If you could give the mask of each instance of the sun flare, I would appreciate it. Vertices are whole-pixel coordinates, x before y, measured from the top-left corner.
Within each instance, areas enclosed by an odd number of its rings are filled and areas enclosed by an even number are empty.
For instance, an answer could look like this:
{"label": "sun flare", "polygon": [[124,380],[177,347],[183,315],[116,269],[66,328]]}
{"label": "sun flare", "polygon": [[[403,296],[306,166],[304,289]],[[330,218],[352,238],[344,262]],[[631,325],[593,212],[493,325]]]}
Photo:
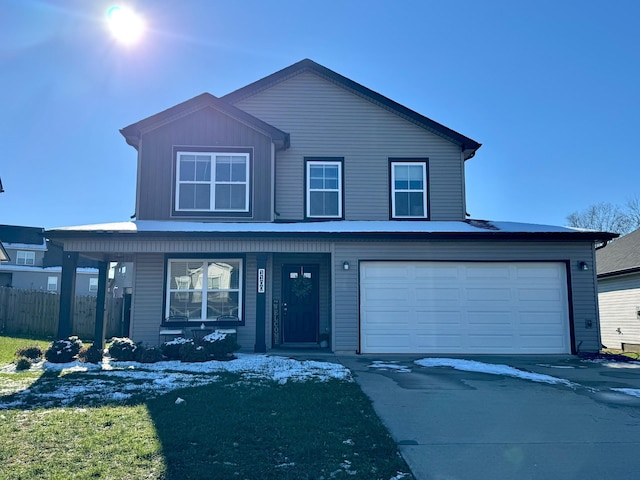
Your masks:
{"label": "sun flare", "polygon": [[143,19],[136,12],[129,8],[122,6],[112,6],[107,12],[107,22],[110,30],[115,39],[119,42],[126,45],[131,45],[137,43],[143,35],[145,28],[145,24]]}

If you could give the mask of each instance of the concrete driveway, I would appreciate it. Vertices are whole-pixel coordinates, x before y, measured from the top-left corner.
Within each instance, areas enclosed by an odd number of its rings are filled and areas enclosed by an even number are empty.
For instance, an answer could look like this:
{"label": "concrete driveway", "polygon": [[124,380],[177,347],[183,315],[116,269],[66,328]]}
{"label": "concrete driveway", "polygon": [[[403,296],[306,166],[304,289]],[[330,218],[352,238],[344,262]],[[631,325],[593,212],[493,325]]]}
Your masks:
{"label": "concrete driveway", "polygon": [[[422,480],[465,480],[564,479],[596,480],[636,478],[640,473],[640,398],[611,389],[619,388],[640,389],[640,365],[608,362],[598,363],[581,361],[575,357],[463,357],[491,364],[505,364],[526,371],[539,373],[569,380],[573,386],[546,384],[507,376],[454,370],[449,367],[420,367],[412,361],[428,356],[377,355],[373,356],[339,356],[339,360],[350,369],[387,427],[417,479]],[[374,360],[386,363],[389,368],[373,368]]]}

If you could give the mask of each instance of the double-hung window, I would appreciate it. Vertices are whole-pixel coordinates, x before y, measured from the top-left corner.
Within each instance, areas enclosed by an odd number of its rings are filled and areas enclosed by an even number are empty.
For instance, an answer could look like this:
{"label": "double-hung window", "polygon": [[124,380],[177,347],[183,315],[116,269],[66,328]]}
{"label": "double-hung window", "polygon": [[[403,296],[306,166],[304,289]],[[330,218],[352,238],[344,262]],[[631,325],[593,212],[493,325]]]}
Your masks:
{"label": "double-hung window", "polygon": [[98,290],[98,278],[96,277],[91,277],[89,280],[89,291],[92,292],[97,292]]}
{"label": "double-hung window", "polygon": [[217,321],[220,317],[233,316],[238,317],[239,322],[242,318],[242,273],[243,263],[242,259],[223,258],[219,259],[189,259],[169,259],[167,269],[167,286],[166,317],[184,317],[191,321],[201,322],[208,321]]}
{"label": "double-hung window", "polygon": [[176,179],[175,210],[176,214],[221,213],[232,213],[245,214],[250,212],[250,153],[244,152],[185,152],[179,151],[176,155]]}
{"label": "double-hung window", "polygon": [[58,277],[56,276],[48,276],[47,286],[47,290],[50,291],[57,291],[58,285]]}
{"label": "double-hung window", "polygon": [[343,207],[342,203],[343,193],[343,172],[342,174],[343,163],[342,159],[314,159],[306,158],[306,218],[343,218]]}
{"label": "double-hung window", "polygon": [[35,265],[35,251],[25,251],[17,250],[16,263],[18,265],[31,265],[31,266]]}
{"label": "double-hung window", "polygon": [[390,164],[391,168],[391,202],[392,218],[423,219],[428,218],[427,190],[427,162],[422,160],[418,161],[412,161],[392,160]]}

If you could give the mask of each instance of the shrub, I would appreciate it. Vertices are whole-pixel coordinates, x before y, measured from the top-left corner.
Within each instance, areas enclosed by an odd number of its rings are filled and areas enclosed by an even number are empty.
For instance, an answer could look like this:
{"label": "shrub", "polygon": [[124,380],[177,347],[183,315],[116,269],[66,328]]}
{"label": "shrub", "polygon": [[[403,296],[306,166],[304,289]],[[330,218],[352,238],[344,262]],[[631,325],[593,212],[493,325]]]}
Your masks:
{"label": "shrub", "polygon": [[209,356],[217,360],[223,360],[233,358],[232,353],[240,348],[236,341],[236,334],[213,332],[203,338],[201,344],[205,349]]}
{"label": "shrub", "polygon": [[140,345],[136,351],[136,361],[143,363],[156,363],[163,360],[164,356],[161,349],[156,347],[146,348]]}
{"label": "shrub", "polygon": [[39,360],[43,357],[44,353],[41,347],[37,345],[29,346],[21,348],[16,351],[16,357],[23,357],[35,361]]}
{"label": "shrub", "polygon": [[168,342],[164,342],[161,346],[161,350],[163,355],[169,360],[181,360],[180,351],[181,347],[185,344],[189,343],[193,344],[193,340],[180,337],[178,337]]}
{"label": "shrub", "polygon": [[16,361],[16,370],[18,371],[29,370],[32,365],[32,360],[26,357],[19,357]]}
{"label": "shrub", "polygon": [[180,348],[180,360],[183,362],[204,362],[210,360],[210,355],[204,347],[200,345],[196,345],[192,342],[182,344]]}
{"label": "shrub", "polygon": [[135,353],[139,346],[139,345],[135,343],[129,338],[124,337],[122,338],[114,337],[108,349],[109,354],[113,360],[120,361],[131,361],[135,360]]}
{"label": "shrub", "polygon": [[78,354],[83,346],[82,341],[76,336],[72,336],[67,339],[54,341],[46,351],[45,356],[46,360],[53,363],[67,363],[76,359]]}
{"label": "shrub", "polygon": [[95,344],[88,348],[84,347],[80,350],[78,357],[80,361],[87,363],[92,363],[96,364],[101,363],[104,355],[104,351]]}

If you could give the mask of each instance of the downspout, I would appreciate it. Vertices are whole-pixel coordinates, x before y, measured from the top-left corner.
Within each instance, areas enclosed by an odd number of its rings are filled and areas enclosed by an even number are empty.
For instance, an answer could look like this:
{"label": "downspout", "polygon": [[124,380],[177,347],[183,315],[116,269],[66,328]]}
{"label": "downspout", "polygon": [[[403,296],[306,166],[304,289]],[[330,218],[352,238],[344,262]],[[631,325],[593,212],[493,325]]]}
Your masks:
{"label": "downspout", "polygon": [[[272,141],[272,173],[273,195],[272,206],[273,212],[276,217],[280,216],[279,212],[276,209],[277,188],[276,171],[276,154],[275,145]],[[274,220],[275,222],[275,217]]]}

